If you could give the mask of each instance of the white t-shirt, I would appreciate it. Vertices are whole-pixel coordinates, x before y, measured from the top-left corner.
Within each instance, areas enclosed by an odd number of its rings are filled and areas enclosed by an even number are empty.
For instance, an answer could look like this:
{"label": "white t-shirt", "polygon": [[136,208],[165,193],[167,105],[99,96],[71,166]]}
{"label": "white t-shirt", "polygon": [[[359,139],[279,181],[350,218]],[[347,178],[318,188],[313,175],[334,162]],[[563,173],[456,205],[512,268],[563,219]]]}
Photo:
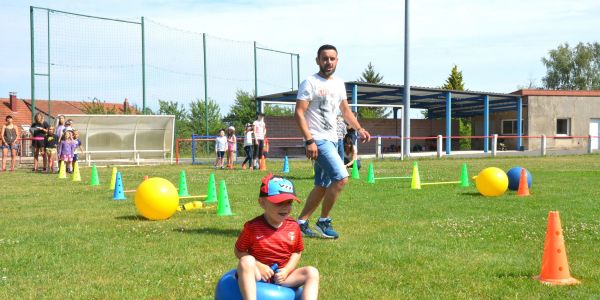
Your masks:
{"label": "white t-shirt", "polygon": [[215,140],[216,144],[215,143],[216,151],[226,151],[227,147],[227,140],[226,136],[217,136]]}
{"label": "white t-shirt", "polygon": [[249,131],[245,133],[244,142],[244,146],[252,146],[253,144],[253,132],[251,131]]}
{"label": "white t-shirt", "polygon": [[314,140],[327,140],[337,142],[337,114],[341,101],[347,100],[346,91],[344,81],[333,75],[329,80],[322,78],[319,74],[314,74],[302,82],[298,91],[297,99],[301,101],[309,101],[309,106],[305,113],[305,117],[310,132]]}
{"label": "white t-shirt", "polygon": [[266,128],[266,125],[264,121],[261,121],[257,120],[253,122],[254,130],[254,134],[256,139],[259,140],[264,140]]}

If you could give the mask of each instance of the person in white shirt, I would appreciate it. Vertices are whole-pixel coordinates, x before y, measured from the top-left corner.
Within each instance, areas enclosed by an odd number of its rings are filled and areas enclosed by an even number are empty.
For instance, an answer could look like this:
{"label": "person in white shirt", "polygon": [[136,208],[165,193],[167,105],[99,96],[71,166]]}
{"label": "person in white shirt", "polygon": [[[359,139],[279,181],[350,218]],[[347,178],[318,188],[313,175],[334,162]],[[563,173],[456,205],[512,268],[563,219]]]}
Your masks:
{"label": "person in white shirt", "polygon": [[298,91],[295,113],[296,120],[305,140],[307,158],[315,160],[314,169],[314,186],[308,197],[304,207],[298,218],[298,222],[305,237],[314,237],[318,235],[309,227],[308,220],[312,214],[322,202],[320,217],[316,223],[315,229],[325,238],[338,238],[338,234],[333,228],[331,224],[330,212],[344,186],[347,182],[348,172],[337,150],[338,137],[336,132],[337,126],[336,116],[339,109],[343,117],[350,126],[356,129],[363,143],[370,140],[370,135],[359,123],[350,109],[347,100],[347,95],[344,81],[334,75],[338,61],[338,51],[333,45],[323,45],[318,49],[316,62],[319,67],[319,72],[308,77],[301,85]]}
{"label": "person in white shirt", "polygon": [[224,156],[225,152],[227,149],[227,139],[225,136],[225,132],[224,128],[219,130],[219,134],[215,139],[215,148],[216,158],[214,164],[215,169],[219,168],[224,169]]}
{"label": "person in white shirt", "polygon": [[245,125],[244,140],[244,144],[243,144],[246,157],[242,164],[242,169],[246,169],[246,164],[247,162],[250,170],[254,169],[253,160],[253,152],[254,138],[253,125],[249,123]]}
{"label": "person in white shirt", "polygon": [[259,161],[263,155],[264,143],[265,138],[267,130],[266,129],[266,125],[264,121],[264,113],[259,113],[256,120],[253,123],[253,130],[255,138],[255,142],[253,151],[254,157],[254,166],[257,170],[259,166]]}

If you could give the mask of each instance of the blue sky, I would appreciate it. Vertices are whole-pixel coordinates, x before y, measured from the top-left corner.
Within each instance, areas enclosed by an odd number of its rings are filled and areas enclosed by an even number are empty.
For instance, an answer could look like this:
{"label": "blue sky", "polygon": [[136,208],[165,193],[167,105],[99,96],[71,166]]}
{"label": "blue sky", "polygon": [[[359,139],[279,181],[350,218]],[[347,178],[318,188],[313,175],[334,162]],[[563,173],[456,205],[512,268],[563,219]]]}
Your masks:
{"label": "blue sky", "polygon": [[[321,44],[328,43],[338,46],[340,59],[337,74],[345,80],[356,80],[370,61],[387,83],[403,85],[403,51],[404,1],[344,1],[340,0],[320,1],[307,0],[271,1],[77,1],[55,0],[51,1],[4,1],[0,6],[0,35],[3,45],[0,49],[0,97],[8,97],[8,92],[16,91],[21,98],[30,98],[29,29],[29,5],[99,16],[138,21],[142,15],[152,23],[182,29],[197,37],[203,32],[237,46],[239,52],[254,40],[263,46],[301,54],[300,71],[302,79],[317,70],[314,60],[316,50]],[[466,87],[471,90],[497,92],[511,92],[532,82],[540,86],[545,70],[540,59],[561,43],[595,42],[600,28],[600,1],[585,0],[573,1],[562,0],[550,1],[535,0],[477,1],[412,0],[411,8],[411,84],[417,86],[438,87],[443,83],[455,63],[462,72]],[[241,75],[228,69],[231,63],[247,71],[253,65],[246,54],[233,59],[237,53],[226,53],[228,58],[217,59],[214,64],[212,85],[217,85],[208,95],[217,100],[223,114],[228,111],[236,88],[250,89],[254,87],[249,75]],[[155,67],[178,69],[180,78],[188,73],[190,79],[202,73],[175,67],[177,55],[185,56],[186,44],[173,49],[173,58],[163,58]],[[282,62],[273,59],[272,65],[282,63],[285,67],[276,66],[266,67],[265,73],[273,72],[266,81],[288,76],[276,72],[289,73],[289,59]],[[167,76],[165,71],[152,85],[168,83],[173,86],[186,80]],[[60,99],[76,94],[63,87],[53,92]],[[288,78],[283,82],[266,90],[272,92],[287,86]],[[156,93],[156,97],[166,94],[179,93],[165,89]],[[118,87],[112,87],[119,95],[128,93]],[[137,95],[125,95],[140,105]],[[181,97],[189,98],[181,89]],[[177,31],[182,37],[189,33]],[[168,43],[165,38],[158,43]]]}

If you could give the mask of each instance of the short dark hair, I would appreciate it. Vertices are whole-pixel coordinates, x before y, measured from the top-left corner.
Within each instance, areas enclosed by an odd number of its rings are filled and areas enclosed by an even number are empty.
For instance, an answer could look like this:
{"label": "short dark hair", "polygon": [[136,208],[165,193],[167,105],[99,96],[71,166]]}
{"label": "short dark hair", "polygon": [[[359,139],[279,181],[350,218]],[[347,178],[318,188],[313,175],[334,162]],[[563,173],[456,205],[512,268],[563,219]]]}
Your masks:
{"label": "short dark hair", "polygon": [[336,51],[336,53],[338,52],[335,46],[328,44],[326,44],[319,47],[317,54],[317,56],[318,58],[321,52],[321,51],[328,50],[332,50]]}
{"label": "short dark hair", "polygon": [[258,117],[262,117],[260,116],[264,117],[265,115],[265,114],[261,112],[262,113],[258,113],[257,116]]}
{"label": "short dark hair", "polygon": [[5,120],[12,119],[13,119],[13,116],[11,115],[7,115],[5,118]]}

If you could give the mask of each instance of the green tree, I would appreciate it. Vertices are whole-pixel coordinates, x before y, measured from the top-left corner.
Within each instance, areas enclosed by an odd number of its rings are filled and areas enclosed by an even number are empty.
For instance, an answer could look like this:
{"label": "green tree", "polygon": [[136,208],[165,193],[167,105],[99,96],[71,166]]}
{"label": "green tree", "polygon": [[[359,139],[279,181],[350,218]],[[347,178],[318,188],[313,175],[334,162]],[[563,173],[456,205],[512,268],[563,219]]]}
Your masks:
{"label": "green tree", "polygon": [[451,73],[447,79],[445,83],[441,88],[444,89],[448,89],[462,91],[464,90],[464,87],[462,71],[459,71],[457,66],[455,65],[454,65],[451,71]]}
{"label": "green tree", "polygon": [[[370,119],[381,119],[389,117],[391,113],[388,109],[381,107],[360,107],[358,110],[358,114],[359,118]],[[383,76],[376,72],[371,62],[370,61],[367,67],[362,73],[361,76],[357,81],[361,82],[374,83],[374,84],[383,83]]]}
{"label": "green tree", "polygon": [[600,89],[600,44],[597,42],[584,44],[580,42],[574,48],[570,48],[569,43],[561,44],[555,49],[549,51],[548,58],[544,57],[541,60],[546,67],[546,75],[542,80],[544,87],[548,89],[569,90],[589,90]]}
{"label": "green tree", "polygon": [[[188,118],[188,122],[191,133],[195,134],[204,135],[206,134],[206,114],[205,101],[201,99],[198,99],[189,103],[190,111]],[[221,119],[220,106],[213,100],[209,98],[208,105],[208,129],[209,135],[215,135],[219,132],[217,131],[225,126],[224,125]]]}
{"label": "green tree", "polygon": [[256,118],[256,102],[252,93],[241,90],[236,91],[236,98],[233,105],[231,106],[229,114],[223,118],[223,121],[228,124],[235,127],[238,131],[243,128],[246,123],[252,123]]}
{"label": "green tree", "polygon": [[[462,71],[459,71],[457,66],[455,64],[452,69],[450,74],[445,83],[441,88],[444,89],[456,90],[461,91],[465,90],[464,85]],[[471,118],[458,118],[459,124],[459,136],[472,136],[472,122]],[[467,139],[459,139],[459,144],[460,150],[471,150],[471,138]]]}
{"label": "green tree", "polygon": [[113,104],[112,108],[107,105],[105,101],[101,101],[95,97],[94,97],[91,102],[83,102],[82,105],[82,109],[85,114],[97,114],[101,115],[116,114],[117,110],[115,106]]}
{"label": "green tree", "polygon": [[163,115],[175,115],[175,124],[176,132],[175,136],[178,138],[190,138],[192,133],[190,125],[190,120],[189,115],[184,106],[179,104],[178,102],[165,100],[158,100],[159,104],[158,114]]}
{"label": "green tree", "polygon": [[274,105],[266,105],[264,109],[264,114],[267,116],[287,116],[289,117],[294,116],[294,109],[293,109],[289,107],[285,107]]}

